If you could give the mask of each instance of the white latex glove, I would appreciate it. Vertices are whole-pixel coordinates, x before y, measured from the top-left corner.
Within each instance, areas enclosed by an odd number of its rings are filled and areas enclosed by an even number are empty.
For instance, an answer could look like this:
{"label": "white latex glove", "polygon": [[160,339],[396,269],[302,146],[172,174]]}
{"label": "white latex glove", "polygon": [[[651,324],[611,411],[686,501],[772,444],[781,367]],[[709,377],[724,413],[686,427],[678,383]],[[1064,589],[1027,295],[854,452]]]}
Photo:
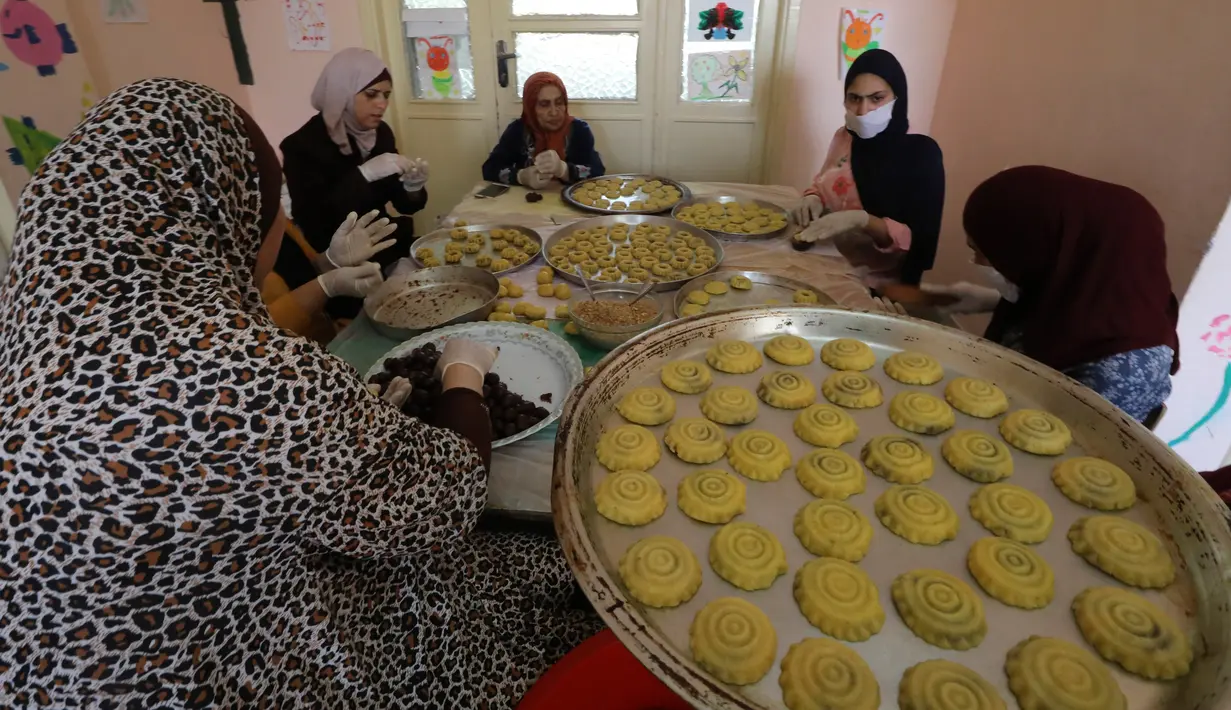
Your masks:
{"label": "white latex glove", "polygon": [[824,206],[821,198],[815,195],[805,195],[792,209],[792,216],[796,224],[801,228],[806,227],[812,222],[820,218],[824,212]]}
{"label": "white latex glove", "polygon": [[408,166],[401,178],[401,182],[405,191],[409,193],[413,193],[422,190],[428,179],[429,171],[429,165],[427,160],[420,158],[416,158],[408,160]]}
{"label": "white latex glove", "polygon": [[811,223],[808,227],[794,237],[798,241],[810,243],[828,241],[846,232],[865,228],[869,221],[869,214],[862,210],[849,210],[827,214]]}
{"label": "white latex glove", "polygon": [[944,304],[938,304],[936,307],[939,312],[952,314],[989,312],[995,309],[1001,298],[1001,294],[995,289],[967,282],[959,282],[949,285],[930,284],[924,283],[919,286],[923,292],[935,295],[948,296],[956,299],[952,303]]}
{"label": "white latex glove", "polygon": [[413,388],[411,382],[403,377],[395,377],[390,382],[383,395],[380,392],[380,386],[376,384],[371,384],[367,385],[368,390],[375,396],[379,396],[384,401],[396,408],[401,409],[411,393]]}
{"label": "white latex glove", "polygon": [[569,173],[569,168],[567,162],[563,161],[557,153],[553,150],[549,150],[539,154],[536,158],[534,167],[538,169],[540,173],[563,181],[567,180]]}
{"label": "white latex glove", "polygon": [[317,280],[327,297],[331,298],[340,296],[365,297],[381,285],[384,280],[381,274],[380,266],[373,262],[365,262],[357,266],[342,267],[317,276]]}
{"label": "white latex glove", "polygon": [[397,153],[384,153],[373,157],[358,168],[368,182],[374,182],[395,175],[401,175],[406,172],[409,167],[409,161]]}
{"label": "white latex glove", "polygon": [[325,254],[328,261],[336,268],[358,265],[370,260],[377,253],[395,244],[397,239],[385,239],[397,229],[397,224],[393,223],[387,218],[375,219],[380,211],[374,210],[359,218],[353,211],[336,231]]}
{"label": "white latex glove", "polygon": [[908,314],[904,306],[900,303],[881,297],[873,297],[875,311],[882,312],[892,315],[898,315],[907,316]]}
{"label": "white latex glove", "polygon": [[437,362],[435,373],[439,379],[443,381],[445,374],[449,368],[460,365],[473,368],[482,379],[491,369],[498,354],[498,349],[479,342],[462,338],[451,338],[446,342],[443,350]]}
{"label": "white latex glove", "polygon": [[551,180],[551,176],[542,173],[534,166],[522,169],[517,174],[517,179],[520,184],[534,190],[538,190],[543,189],[550,185]]}

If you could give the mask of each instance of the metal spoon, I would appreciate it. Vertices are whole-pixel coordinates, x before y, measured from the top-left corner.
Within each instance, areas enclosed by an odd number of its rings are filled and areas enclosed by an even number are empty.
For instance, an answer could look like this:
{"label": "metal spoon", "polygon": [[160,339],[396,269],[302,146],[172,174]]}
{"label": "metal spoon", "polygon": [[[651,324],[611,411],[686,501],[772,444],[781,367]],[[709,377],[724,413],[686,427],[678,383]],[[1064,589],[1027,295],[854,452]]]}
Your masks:
{"label": "metal spoon", "polygon": [[589,296],[591,301],[595,301],[597,300],[593,291],[592,290],[589,280],[583,274],[582,279],[583,285]]}
{"label": "metal spoon", "polygon": [[629,304],[630,306],[634,304],[650,292],[654,284],[653,282],[647,282],[638,294]]}

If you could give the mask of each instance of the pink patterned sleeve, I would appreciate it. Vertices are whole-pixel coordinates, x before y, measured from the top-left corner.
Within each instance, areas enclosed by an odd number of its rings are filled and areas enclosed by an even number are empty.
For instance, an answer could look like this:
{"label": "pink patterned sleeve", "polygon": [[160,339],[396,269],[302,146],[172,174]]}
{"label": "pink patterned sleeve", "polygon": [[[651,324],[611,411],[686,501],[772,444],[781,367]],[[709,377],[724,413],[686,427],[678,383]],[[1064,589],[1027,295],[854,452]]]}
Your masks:
{"label": "pink patterned sleeve", "polygon": [[[803,195],[813,195],[819,197],[823,203],[827,200],[822,190],[823,177],[825,173],[835,166],[840,158],[849,151],[849,135],[844,128],[840,128],[835,134],[829,145],[826,157],[820,169],[813,178],[811,186],[804,191]],[[833,210],[834,206],[825,205]]]}
{"label": "pink patterned sleeve", "polygon": [[889,235],[893,242],[891,245],[884,247],[875,247],[883,253],[904,253],[909,251],[912,239],[912,235],[910,227],[904,224],[900,223],[888,218],[883,218]]}

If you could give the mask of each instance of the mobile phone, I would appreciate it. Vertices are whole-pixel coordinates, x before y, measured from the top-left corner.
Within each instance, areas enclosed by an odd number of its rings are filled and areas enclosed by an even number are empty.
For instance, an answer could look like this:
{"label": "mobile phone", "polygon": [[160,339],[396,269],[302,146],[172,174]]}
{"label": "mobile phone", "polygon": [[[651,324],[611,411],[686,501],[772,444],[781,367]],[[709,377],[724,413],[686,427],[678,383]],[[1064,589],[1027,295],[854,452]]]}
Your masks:
{"label": "mobile phone", "polygon": [[506,185],[495,183],[490,183],[474,195],[478,198],[496,198],[508,192],[509,187]]}

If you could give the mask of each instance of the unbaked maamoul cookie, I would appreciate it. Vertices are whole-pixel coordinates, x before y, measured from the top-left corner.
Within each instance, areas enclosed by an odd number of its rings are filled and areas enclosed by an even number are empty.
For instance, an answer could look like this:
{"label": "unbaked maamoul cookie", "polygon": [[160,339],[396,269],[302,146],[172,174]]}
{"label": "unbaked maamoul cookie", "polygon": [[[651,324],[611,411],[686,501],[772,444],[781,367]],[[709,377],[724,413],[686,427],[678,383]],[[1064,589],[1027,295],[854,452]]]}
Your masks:
{"label": "unbaked maamoul cookie", "polygon": [[871,439],[864,445],[861,454],[864,463],[874,473],[892,483],[901,483],[910,484],[919,483],[932,477],[934,469],[933,458],[919,443],[909,437],[894,435],[880,435]]}
{"label": "unbaked maamoul cookie", "polygon": [[863,492],[867,484],[863,469],[858,460],[842,451],[831,448],[818,448],[806,454],[795,466],[795,474],[801,485],[810,493],[816,497],[836,500],[844,500],[852,495]]}
{"label": "unbaked maamoul cookie", "polygon": [[988,629],[983,605],[979,596],[968,584],[945,572],[931,569],[919,569],[899,575],[891,584],[891,594],[898,613],[915,635],[930,644],[946,649],[965,650],[977,647],[984,640]]}
{"label": "unbaked maamoul cookie", "polygon": [[867,408],[878,406],[883,402],[883,395],[879,384],[874,380],[861,372],[847,371],[841,371],[830,374],[822,383],[822,392],[829,401],[840,406],[856,409]]}
{"label": "unbaked maamoul cookie", "polygon": [[866,371],[875,365],[875,354],[867,345],[857,340],[844,338],[828,341],[821,349],[821,361],[836,370],[843,371]]}
{"label": "unbaked maamoul cookie", "polygon": [[810,406],[800,412],[794,421],[793,430],[804,441],[815,446],[834,448],[855,440],[858,435],[859,429],[853,418],[841,409],[831,404],[823,403]]}
{"label": "unbaked maamoul cookie", "polygon": [[1143,588],[1162,588],[1168,586],[1175,578],[1174,563],[1162,542],[1153,532],[1138,524],[1121,517],[1106,515],[1096,515],[1079,519],[1069,528],[1068,537],[1073,551],[1094,566],[1128,585]]}
{"label": "unbaked maamoul cookie", "polygon": [[865,556],[869,548],[873,534],[869,521],[855,508],[843,502],[833,500],[822,499],[809,502],[798,511],[794,520],[794,534],[808,551],[818,556],[839,558],[851,562],[857,562]]}
{"label": "unbaked maamoul cookie", "polygon": [[782,409],[802,409],[814,403],[816,399],[816,389],[809,379],[801,374],[782,370],[769,373],[762,378],[757,389],[757,394],[760,399],[770,406]]}
{"label": "unbaked maamoul cookie", "polygon": [[708,366],[702,363],[686,360],[681,360],[669,363],[663,367],[660,378],[664,386],[676,392],[684,394],[695,394],[705,391],[712,383],[712,375]]}
{"label": "unbaked maamoul cookie", "polygon": [[898,702],[899,710],[1006,710],[1006,705],[993,685],[969,668],[955,662],[941,659],[931,659],[906,669],[900,682]]}
{"label": "unbaked maamoul cookie", "polygon": [[1072,442],[1071,432],[1064,422],[1050,413],[1039,410],[1022,409],[1012,412],[1001,421],[999,431],[1008,443],[1026,452],[1042,455],[1061,455]]}
{"label": "unbaked maamoul cookie", "polygon": [[1050,533],[1053,522],[1053,515],[1046,503],[1037,495],[1022,487],[1006,483],[993,483],[978,489],[969,499],[969,509],[973,518],[994,535],[1023,543],[1034,544],[1043,542]]}
{"label": "unbaked maamoul cookie", "polygon": [[794,582],[793,593],[800,610],[812,625],[829,635],[845,641],[864,641],[880,631],[885,620],[885,613],[879,601],[879,595],[876,585],[866,573],[853,563],[831,557],[812,560],[804,564],[797,572]]}
{"label": "unbaked maamoul cookie", "polygon": [[667,505],[666,492],[656,478],[643,471],[635,470],[621,470],[609,474],[600,482],[595,494],[595,501],[598,512],[606,518],[621,525],[636,526],[645,525],[661,516]]}
{"label": "unbaked maamoul cookie", "polygon": [[694,472],[680,480],[677,490],[677,502],[680,509],[690,518],[705,523],[726,523],[746,510],[746,488],[744,483],[737,477],[724,471],[715,469],[707,469]]}
{"label": "unbaked maamoul cookie", "polygon": [[706,353],[706,359],[710,366],[722,372],[734,374],[741,374],[755,371],[761,367],[763,360],[761,353],[752,345],[748,342],[735,340],[718,340]]}
{"label": "unbaked maamoul cookie", "polygon": [[764,354],[771,359],[781,364],[791,366],[800,366],[810,364],[816,356],[813,347],[806,339],[798,336],[785,334],[776,336],[768,341],[764,348]]}
{"label": "unbaked maamoul cookie", "polygon": [[674,417],[676,406],[674,398],[664,389],[656,387],[639,387],[626,394],[616,406],[617,412],[631,423],[649,426],[655,426],[665,423]]}
{"label": "unbaked maamoul cookie", "polygon": [[791,466],[792,461],[789,450],[783,441],[769,432],[757,430],[742,431],[731,439],[727,454],[730,465],[737,472],[751,479],[759,481],[774,481],[779,479],[784,471]]}
{"label": "unbaked maamoul cookie", "polygon": [[688,463],[701,464],[713,463],[726,455],[728,445],[723,431],[719,426],[704,418],[687,418],[676,420],[670,424],[664,435],[663,441],[667,448],[680,459]]}
{"label": "unbaked maamoul cookie", "polygon": [[752,422],[758,414],[759,405],[756,397],[747,389],[736,386],[721,386],[710,389],[701,399],[700,410],[705,417],[719,424],[740,425]]}
{"label": "unbaked maamoul cookie", "polygon": [[748,522],[731,522],[720,528],[711,539],[709,547],[709,559],[711,566],[720,577],[738,588],[751,591],[770,587],[777,577],[786,573],[788,566],[782,545],[773,534],[761,526]]}
{"label": "unbaked maamoul cookie", "polygon": [[658,443],[652,432],[638,425],[630,425],[617,426],[603,433],[596,448],[596,454],[600,463],[611,471],[628,470],[647,471],[659,461],[661,453]]}
{"label": "unbaked maamoul cookie", "polygon": [[992,383],[985,380],[958,376],[947,384],[944,392],[946,400],[956,409],[970,416],[987,419],[996,417],[1008,410],[1009,404],[1007,397],[1001,389]]}
{"label": "unbaked maamoul cookie", "polygon": [[789,710],[874,710],[880,706],[880,691],[875,676],[868,665],[854,650],[839,642],[823,638],[806,638],[790,647],[780,666],[779,684],[783,693],[783,702]]}
{"label": "unbaked maamoul cookie", "polygon": [[1117,587],[1101,586],[1084,589],[1074,600],[1072,608],[1076,622],[1085,639],[1104,658],[1118,664],[1128,671],[1149,679],[1168,680],[1188,674],[1193,656],[1193,651],[1188,639],[1174,620],[1153,604],[1138,594]]}
{"label": "unbaked maamoul cookie", "polygon": [[1108,461],[1093,457],[1077,457],[1057,463],[1052,472],[1052,480],[1064,495],[1078,504],[1101,511],[1123,510],[1132,507],[1136,501],[1136,491],[1134,483],[1125,471]]}
{"label": "unbaked maamoul cookie", "polygon": [[658,535],[644,538],[631,545],[619,561],[619,572],[629,593],[636,599],[647,606],[662,608],[674,607],[692,598],[702,584],[702,574],[698,560],[683,542],[671,537]]}
{"label": "unbaked maamoul cookie", "polygon": [[978,540],[971,548],[967,557],[967,566],[972,575],[988,595],[1008,605],[1026,609],[1034,609],[1046,607],[1054,597],[1054,574],[1047,562],[1036,552],[1022,544],[1003,538],[985,537]]}
{"label": "unbaked maamoul cookie", "polygon": [[890,531],[912,543],[934,545],[956,538],[959,527],[959,521],[953,509],[941,495],[920,485],[894,485],[878,497],[874,505],[877,517]]}
{"label": "unbaked maamoul cookie", "polygon": [[700,666],[723,682],[735,685],[747,685],[759,681],[772,667],[777,648],[777,636],[769,618],[752,603],[738,597],[723,597],[711,601],[696,614],[689,630],[689,642],[693,658]]}
{"label": "unbaked maamoul cookie", "polygon": [[956,472],[978,483],[990,483],[1009,477],[1013,472],[1013,461],[1009,449],[1004,443],[981,432],[972,430],[959,430],[950,435],[943,443],[941,449],[942,456]]}
{"label": "unbaked maamoul cookie", "polygon": [[939,434],[953,427],[956,421],[952,408],[941,399],[925,393],[916,391],[905,391],[894,396],[889,405],[889,418],[897,426],[907,431],[928,435]]}
{"label": "unbaked maamoul cookie", "polygon": [[912,351],[904,351],[895,354],[886,359],[883,366],[886,375],[899,382],[910,385],[932,385],[944,378],[944,371],[940,363],[930,356],[923,353]]}
{"label": "unbaked maamoul cookie", "polygon": [[1071,708],[1083,710],[1126,710],[1127,701],[1106,665],[1084,648],[1053,638],[1030,636],[1008,652],[1005,667],[1009,687],[1017,699],[1021,710],[1051,710],[1057,708]]}

